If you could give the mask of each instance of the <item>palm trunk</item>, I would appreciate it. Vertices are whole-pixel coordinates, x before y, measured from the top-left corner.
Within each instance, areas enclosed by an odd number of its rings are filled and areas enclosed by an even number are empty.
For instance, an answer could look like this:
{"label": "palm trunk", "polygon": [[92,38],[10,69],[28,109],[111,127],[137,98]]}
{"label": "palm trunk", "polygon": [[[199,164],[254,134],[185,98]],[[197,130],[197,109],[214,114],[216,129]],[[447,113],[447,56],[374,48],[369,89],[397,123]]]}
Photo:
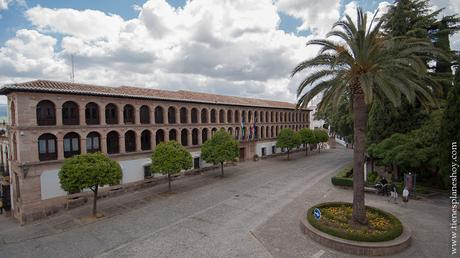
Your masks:
{"label": "palm trunk", "polygon": [[224,177],[224,165],[222,161],[221,164],[221,177]]}
{"label": "palm trunk", "polygon": [[352,107],[353,105],[354,141],[353,149],[354,153],[353,158],[353,204],[352,223],[359,225],[366,225],[368,221],[366,215],[365,209],[364,182],[364,167],[363,169],[364,161],[365,137],[365,132],[367,120],[367,108],[364,99],[364,93],[355,93],[353,96],[353,100]]}
{"label": "palm trunk", "polygon": [[171,186],[171,176],[172,175],[168,174],[168,187],[170,193],[172,189]]}
{"label": "palm trunk", "polygon": [[94,195],[93,202],[93,217],[97,217],[97,201],[98,189],[98,185],[96,185],[94,190],[93,191]]}

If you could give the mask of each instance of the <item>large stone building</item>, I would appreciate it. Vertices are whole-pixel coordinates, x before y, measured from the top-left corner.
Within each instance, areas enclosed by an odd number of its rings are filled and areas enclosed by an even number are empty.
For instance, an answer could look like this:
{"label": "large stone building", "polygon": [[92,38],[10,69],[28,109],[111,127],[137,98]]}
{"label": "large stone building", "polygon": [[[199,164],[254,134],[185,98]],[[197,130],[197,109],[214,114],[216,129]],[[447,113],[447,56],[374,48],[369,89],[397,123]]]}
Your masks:
{"label": "large stone building", "polygon": [[275,149],[275,139],[282,128],[290,128],[297,130],[309,126],[309,110],[296,110],[294,104],[276,101],[226,96],[186,91],[169,91],[147,88],[123,87],[107,87],[81,84],[39,80],[35,81],[4,85],[0,90],[0,94],[7,95],[9,110],[8,142],[9,146],[9,169],[11,181],[11,202],[13,215],[23,223],[48,215],[65,206],[72,197],[62,190],[59,183],[58,172],[65,158],[82,153],[100,151],[107,154],[121,165],[123,172],[122,186],[137,184],[149,176],[150,156],[156,145],[163,141],[176,140],[187,148],[194,158],[194,170],[207,165],[200,158],[200,145],[212,136],[215,131],[223,128],[240,141],[240,160],[252,158],[256,154],[260,156],[270,155],[281,150]]}

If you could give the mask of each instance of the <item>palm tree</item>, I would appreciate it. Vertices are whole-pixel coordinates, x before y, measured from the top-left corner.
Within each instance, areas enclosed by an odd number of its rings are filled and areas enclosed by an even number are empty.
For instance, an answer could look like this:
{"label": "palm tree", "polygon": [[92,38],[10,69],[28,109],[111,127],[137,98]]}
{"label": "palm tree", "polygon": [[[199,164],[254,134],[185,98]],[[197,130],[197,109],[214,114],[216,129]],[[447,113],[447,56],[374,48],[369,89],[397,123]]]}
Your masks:
{"label": "palm tree", "polygon": [[292,71],[291,77],[302,71],[307,71],[308,74],[298,87],[297,93],[299,98],[298,106],[306,106],[313,97],[321,93],[324,97],[318,107],[320,111],[324,109],[328,103],[337,104],[342,96],[350,96],[354,125],[353,185],[353,209],[351,225],[367,225],[367,219],[365,211],[364,190],[364,170],[365,132],[367,124],[367,116],[368,106],[374,98],[387,99],[396,107],[400,104],[401,96],[405,96],[410,103],[418,101],[426,107],[436,103],[432,92],[441,86],[428,76],[425,60],[429,60],[434,56],[444,56],[428,41],[400,37],[386,38],[381,31],[382,21],[377,21],[375,14],[370,23],[367,22],[367,15],[358,7],[356,25],[348,15],[344,19],[335,23],[325,39],[321,39],[309,41],[307,45],[317,45],[321,47],[317,56],[302,62]]}

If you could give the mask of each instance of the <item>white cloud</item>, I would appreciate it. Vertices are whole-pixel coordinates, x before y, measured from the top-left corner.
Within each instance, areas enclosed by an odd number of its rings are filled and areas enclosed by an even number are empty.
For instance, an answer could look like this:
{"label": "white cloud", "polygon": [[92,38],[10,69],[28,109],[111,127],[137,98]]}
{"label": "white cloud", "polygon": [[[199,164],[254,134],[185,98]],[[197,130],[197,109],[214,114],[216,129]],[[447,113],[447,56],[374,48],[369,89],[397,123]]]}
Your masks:
{"label": "white cloud", "polygon": [[309,30],[318,35],[323,35],[330,31],[332,24],[337,21],[340,17],[340,0],[330,0],[312,1],[308,1],[308,3],[304,0],[278,0],[277,5],[279,10],[289,15],[302,20],[303,21],[302,25],[297,28],[300,31]]}
{"label": "white cloud", "polygon": [[8,1],[6,0],[0,0],[0,10],[3,10],[8,9]]}

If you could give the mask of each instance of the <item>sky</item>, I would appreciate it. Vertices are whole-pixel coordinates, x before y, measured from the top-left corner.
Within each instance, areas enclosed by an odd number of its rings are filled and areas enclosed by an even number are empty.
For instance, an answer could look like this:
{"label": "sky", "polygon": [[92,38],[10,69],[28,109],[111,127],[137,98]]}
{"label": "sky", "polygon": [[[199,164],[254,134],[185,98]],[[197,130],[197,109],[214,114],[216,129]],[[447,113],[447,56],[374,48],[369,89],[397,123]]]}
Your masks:
{"label": "sky", "polygon": [[[346,14],[353,15],[358,5],[371,14],[378,9],[380,14],[385,12],[394,1],[362,0],[218,0],[60,0],[0,0],[0,85],[39,79],[70,81],[71,67],[71,56],[74,56],[74,82],[111,86],[123,85],[171,90],[188,90],[238,96],[296,102],[296,88],[303,75],[290,78],[290,72],[299,62],[315,55],[318,50],[314,47],[306,47],[305,43],[310,39],[324,37],[334,23]],[[431,0],[432,5],[438,8],[445,7],[443,15],[460,13],[460,0]],[[460,50],[460,34],[452,36],[452,48]],[[6,103],[6,98],[0,97],[0,103]]]}

